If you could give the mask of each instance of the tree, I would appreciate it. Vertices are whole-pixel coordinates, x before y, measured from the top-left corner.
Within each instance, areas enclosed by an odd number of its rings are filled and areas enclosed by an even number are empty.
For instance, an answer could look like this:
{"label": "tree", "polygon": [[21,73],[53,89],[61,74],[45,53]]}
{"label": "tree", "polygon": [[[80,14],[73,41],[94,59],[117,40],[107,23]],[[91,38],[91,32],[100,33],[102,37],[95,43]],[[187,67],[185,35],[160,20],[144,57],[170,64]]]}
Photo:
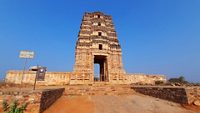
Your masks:
{"label": "tree", "polygon": [[189,83],[185,80],[184,76],[181,76],[177,78],[170,78],[168,81],[172,83],[180,83],[185,84]]}

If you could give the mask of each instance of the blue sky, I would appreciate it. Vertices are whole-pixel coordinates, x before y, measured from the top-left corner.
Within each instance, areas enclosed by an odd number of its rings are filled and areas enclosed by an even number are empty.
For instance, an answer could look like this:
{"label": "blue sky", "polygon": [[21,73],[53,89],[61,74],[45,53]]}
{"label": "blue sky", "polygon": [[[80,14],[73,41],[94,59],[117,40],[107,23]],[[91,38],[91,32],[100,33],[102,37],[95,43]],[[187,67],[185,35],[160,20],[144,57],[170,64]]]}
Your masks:
{"label": "blue sky", "polygon": [[74,55],[75,45],[81,22],[82,17],[85,12],[101,11],[112,16],[120,43],[122,48],[124,68],[129,73],[165,74],[168,78],[173,77],[184,76],[188,81],[200,82],[200,0],[86,0],[17,0],[1,0],[0,3],[0,80],[4,77],[7,70],[18,70],[23,69],[24,60],[18,58],[20,50],[30,50],[34,51],[36,55],[34,59],[28,61],[28,66],[40,64],[47,67],[49,71],[72,71],[74,63]]}

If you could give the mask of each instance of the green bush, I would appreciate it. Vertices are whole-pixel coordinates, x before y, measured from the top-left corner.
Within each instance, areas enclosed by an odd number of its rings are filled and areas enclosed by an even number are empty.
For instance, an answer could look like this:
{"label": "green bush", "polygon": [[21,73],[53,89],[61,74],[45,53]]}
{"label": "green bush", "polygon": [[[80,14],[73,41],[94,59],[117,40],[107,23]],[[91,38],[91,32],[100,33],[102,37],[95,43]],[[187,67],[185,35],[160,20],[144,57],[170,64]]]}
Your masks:
{"label": "green bush", "polygon": [[18,101],[16,100],[15,100],[9,105],[7,101],[8,100],[4,100],[2,104],[3,109],[5,113],[24,113],[25,109],[26,110],[28,103],[25,103],[20,106],[19,105]]}
{"label": "green bush", "polygon": [[187,82],[183,76],[178,77],[180,78],[172,78],[167,81],[171,83],[176,83],[187,84],[188,82],[188,80]]}

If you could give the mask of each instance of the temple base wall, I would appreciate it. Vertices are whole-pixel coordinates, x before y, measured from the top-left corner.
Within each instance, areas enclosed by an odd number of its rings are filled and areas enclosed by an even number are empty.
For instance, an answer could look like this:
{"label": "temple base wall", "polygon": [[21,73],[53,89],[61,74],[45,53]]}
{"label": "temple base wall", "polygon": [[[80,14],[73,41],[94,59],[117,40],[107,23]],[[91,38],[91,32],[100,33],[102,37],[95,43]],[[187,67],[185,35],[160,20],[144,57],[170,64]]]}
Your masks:
{"label": "temple base wall", "polygon": [[[95,84],[94,78],[93,75],[85,73],[65,72],[46,72],[44,81],[37,81],[36,85],[60,85],[77,84]],[[103,81],[104,83],[111,84],[151,84],[151,85],[155,84],[156,81],[159,81],[166,82],[166,77],[163,75],[155,75],[137,74],[123,74],[125,75],[121,75],[111,76],[113,77],[109,78],[109,81]],[[33,85],[35,80],[36,74],[36,72],[32,71],[24,71],[24,73],[23,75],[23,71],[8,71],[5,79],[6,83],[10,83],[19,84],[23,83],[24,84],[29,84]]]}
{"label": "temple base wall", "polygon": [[130,84],[149,84],[154,85],[157,81],[165,83],[167,80],[165,76],[163,75],[158,75],[150,74],[152,75],[146,74],[126,74],[127,81],[126,82]]}
{"label": "temple base wall", "polygon": [[[8,71],[6,76],[5,79],[6,83],[23,84],[29,84],[33,85],[35,80],[36,74],[36,72],[34,71]],[[64,85],[69,84],[71,72],[46,72],[44,81],[37,81],[36,85]]]}

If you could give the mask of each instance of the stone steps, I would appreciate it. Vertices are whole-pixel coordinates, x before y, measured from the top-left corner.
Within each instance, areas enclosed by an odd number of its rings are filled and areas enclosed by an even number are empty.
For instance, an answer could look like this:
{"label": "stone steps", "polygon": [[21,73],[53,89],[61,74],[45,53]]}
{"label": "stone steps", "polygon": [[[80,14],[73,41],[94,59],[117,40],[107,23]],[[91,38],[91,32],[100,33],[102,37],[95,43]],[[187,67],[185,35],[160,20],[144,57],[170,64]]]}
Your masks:
{"label": "stone steps", "polygon": [[64,95],[69,96],[71,95],[72,96],[89,95],[130,95],[134,94],[134,90],[133,89],[132,90],[130,86],[126,85],[98,85],[100,84],[96,85],[88,86],[84,85],[68,86],[65,87]]}

